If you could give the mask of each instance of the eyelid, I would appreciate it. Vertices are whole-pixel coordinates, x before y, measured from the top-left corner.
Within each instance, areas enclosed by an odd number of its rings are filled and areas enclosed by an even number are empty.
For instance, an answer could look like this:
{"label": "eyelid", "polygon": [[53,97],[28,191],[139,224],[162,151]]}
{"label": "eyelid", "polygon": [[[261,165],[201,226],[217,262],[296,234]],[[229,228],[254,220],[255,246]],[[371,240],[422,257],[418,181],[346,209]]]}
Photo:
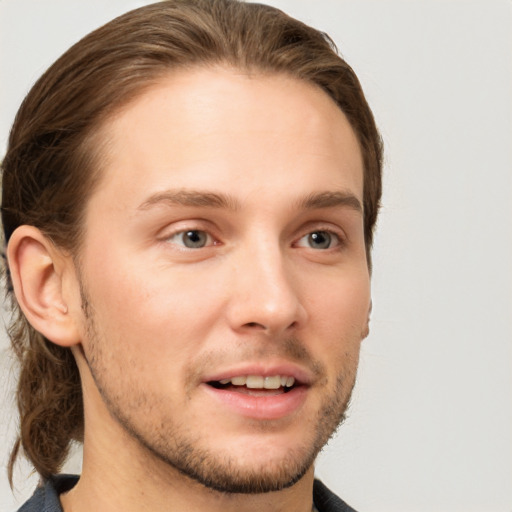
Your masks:
{"label": "eyelid", "polygon": [[315,232],[326,232],[330,234],[335,236],[338,240],[338,245],[329,249],[334,249],[343,246],[347,242],[348,238],[344,230],[337,226],[330,223],[319,223],[311,222],[304,227],[300,230],[300,234],[295,239],[294,245],[295,245],[306,236],[307,236]]}
{"label": "eyelid", "polygon": [[[179,246],[181,250],[197,250],[206,248],[215,245],[215,240],[211,234],[204,230],[194,229],[186,229],[177,231],[167,237],[166,241],[175,245]],[[180,235],[183,236],[188,232],[203,233],[206,235],[206,240],[205,245],[198,247],[187,247],[183,240],[181,241],[184,243],[179,243],[179,241],[173,239],[177,239]]]}
{"label": "eyelid", "polygon": [[162,242],[176,247],[181,250],[190,251],[196,251],[200,248],[191,248],[187,247],[182,244],[172,241],[172,238],[184,233],[191,231],[205,233],[209,239],[209,242],[202,249],[211,247],[220,243],[218,238],[215,234],[210,222],[200,219],[189,219],[181,221],[174,222],[160,230],[157,235],[157,239]]}
{"label": "eyelid", "polygon": [[[333,230],[321,229],[317,229],[310,231],[299,238],[295,244],[298,247],[302,247],[311,249],[317,251],[325,251],[334,250],[338,249],[343,246],[343,240],[338,233]],[[309,246],[306,242],[303,246],[300,242],[305,239],[306,239],[315,233],[326,233],[332,237],[331,241],[334,242],[331,246],[324,248],[316,248]]]}

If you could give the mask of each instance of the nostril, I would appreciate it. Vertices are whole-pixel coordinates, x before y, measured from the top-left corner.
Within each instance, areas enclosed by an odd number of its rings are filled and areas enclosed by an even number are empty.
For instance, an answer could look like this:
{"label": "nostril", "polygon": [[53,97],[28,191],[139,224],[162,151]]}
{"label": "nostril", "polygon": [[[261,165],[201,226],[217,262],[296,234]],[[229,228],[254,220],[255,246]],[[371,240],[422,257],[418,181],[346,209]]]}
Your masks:
{"label": "nostril", "polygon": [[259,323],[255,322],[249,322],[244,325],[247,327],[254,328],[258,328],[265,329],[267,328],[263,325]]}
{"label": "nostril", "polygon": [[[261,323],[255,322],[249,322],[245,324],[244,324],[243,328],[244,327],[252,329],[257,329],[268,331],[271,328]],[[299,324],[295,321],[293,321],[287,328],[287,329],[291,329],[296,327]]]}

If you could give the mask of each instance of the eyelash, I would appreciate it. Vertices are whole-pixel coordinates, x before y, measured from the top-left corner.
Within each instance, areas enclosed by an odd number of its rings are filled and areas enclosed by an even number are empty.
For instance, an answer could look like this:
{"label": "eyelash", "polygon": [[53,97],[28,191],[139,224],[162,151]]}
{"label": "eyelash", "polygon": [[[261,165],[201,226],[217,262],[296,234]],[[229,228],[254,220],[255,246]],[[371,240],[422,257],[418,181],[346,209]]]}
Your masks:
{"label": "eyelash", "polygon": [[[198,247],[187,247],[183,242],[183,248],[191,250],[200,249],[211,246],[211,245],[215,245],[215,241],[212,236],[208,231],[200,229],[187,229],[178,231],[166,238],[166,242],[176,243],[172,240],[178,237],[182,237],[185,235],[194,233],[195,234],[206,234],[206,245]],[[208,238],[211,241],[208,244]],[[194,242],[192,240],[192,245]]]}
{"label": "eyelash", "polygon": [[[292,246],[309,248],[313,250],[333,250],[340,249],[344,244],[344,237],[332,229],[322,227],[306,232]],[[216,245],[219,243],[207,230],[190,228],[178,231],[165,238],[165,241],[181,246],[183,250],[195,250],[202,249]],[[327,239],[328,247],[323,247],[317,248],[300,244],[302,240],[307,238],[309,243],[312,236],[322,234]],[[183,237],[189,234],[192,239],[189,246],[185,243]],[[199,239],[194,240],[194,236]],[[195,243],[199,244],[194,247]],[[320,238],[320,244],[322,241],[320,236]],[[175,239],[179,239],[178,243]],[[334,242],[334,246],[330,245]]]}
{"label": "eyelash", "polygon": [[[304,247],[300,244],[301,240],[308,238],[309,242],[313,236],[319,234],[328,235],[329,247],[319,248],[308,247],[314,250],[320,250],[339,249],[343,244],[343,240],[342,236],[338,233],[331,229],[320,228],[311,231],[302,236],[294,245],[300,247]],[[335,246],[330,246],[331,242],[334,242]]]}

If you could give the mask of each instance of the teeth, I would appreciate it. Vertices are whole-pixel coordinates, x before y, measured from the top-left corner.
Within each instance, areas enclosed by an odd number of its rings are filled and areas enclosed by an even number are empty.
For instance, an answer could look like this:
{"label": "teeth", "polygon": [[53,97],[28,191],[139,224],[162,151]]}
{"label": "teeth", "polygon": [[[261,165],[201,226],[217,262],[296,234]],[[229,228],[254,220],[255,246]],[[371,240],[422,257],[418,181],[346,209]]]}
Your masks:
{"label": "teeth", "polygon": [[247,376],[246,383],[246,387],[251,389],[262,388],[264,387],[264,381],[265,381],[264,377],[260,376],[255,376],[249,375],[251,376]]}
{"label": "teeth", "polygon": [[264,388],[267,389],[277,389],[281,387],[281,378],[278,376],[273,376],[271,377],[265,377],[264,382]]}
{"label": "teeth", "polygon": [[264,377],[256,375],[248,375],[246,376],[238,376],[228,379],[230,378],[219,380],[220,384],[225,385],[230,383],[235,386],[245,386],[251,389],[277,389],[281,387],[287,387],[289,388],[293,386],[295,382],[295,378],[290,376],[283,376],[277,375]]}

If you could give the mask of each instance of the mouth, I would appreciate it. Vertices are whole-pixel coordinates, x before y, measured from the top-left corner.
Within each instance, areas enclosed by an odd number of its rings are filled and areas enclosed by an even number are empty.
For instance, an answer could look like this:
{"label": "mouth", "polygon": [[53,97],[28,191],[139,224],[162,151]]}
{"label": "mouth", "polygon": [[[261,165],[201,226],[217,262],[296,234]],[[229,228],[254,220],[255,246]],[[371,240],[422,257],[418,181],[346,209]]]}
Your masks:
{"label": "mouth", "polygon": [[314,375],[306,369],[296,364],[278,363],[265,365],[257,364],[240,365],[236,368],[227,368],[216,373],[208,375],[202,382],[202,388],[213,401],[216,412],[226,411],[230,414],[261,420],[278,420],[298,414],[310,394],[310,390],[314,384]]}
{"label": "mouth", "polygon": [[293,376],[287,375],[274,375],[270,376],[256,375],[241,375],[219,380],[208,381],[207,384],[213,388],[219,390],[223,390],[235,392],[253,396],[270,396],[288,393],[301,384]]}

